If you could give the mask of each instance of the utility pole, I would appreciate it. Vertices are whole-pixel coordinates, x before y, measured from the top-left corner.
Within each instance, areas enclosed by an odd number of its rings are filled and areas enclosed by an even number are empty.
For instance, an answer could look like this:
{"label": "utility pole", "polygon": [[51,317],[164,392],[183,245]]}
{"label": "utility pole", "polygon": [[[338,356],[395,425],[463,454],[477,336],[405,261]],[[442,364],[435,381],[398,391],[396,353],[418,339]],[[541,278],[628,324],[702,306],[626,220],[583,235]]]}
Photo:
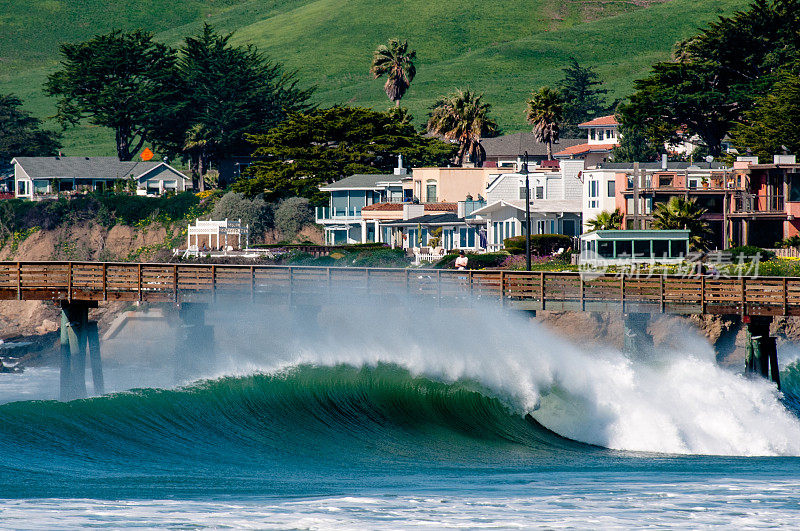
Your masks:
{"label": "utility pole", "polygon": [[524,161],[519,172],[525,175],[525,210],[526,214],[525,229],[526,268],[527,272],[531,270],[531,259],[530,238],[531,234],[530,215],[530,190],[528,164],[528,152],[524,151]]}
{"label": "utility pole", "polygon": [[639,228],[639,203],[640,199],[639,166],[639,162],[634,162],[633,167],[633,175],[632,179],[633,183],[633,229],[636,230]]}

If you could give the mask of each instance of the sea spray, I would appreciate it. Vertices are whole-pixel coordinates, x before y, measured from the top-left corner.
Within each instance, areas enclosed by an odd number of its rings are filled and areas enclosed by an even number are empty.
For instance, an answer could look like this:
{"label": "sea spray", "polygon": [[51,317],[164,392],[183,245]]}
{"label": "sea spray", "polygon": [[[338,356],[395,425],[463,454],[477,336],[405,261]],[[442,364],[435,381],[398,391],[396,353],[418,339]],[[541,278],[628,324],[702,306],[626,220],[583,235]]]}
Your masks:
{"label": "sea spray", "polygon": [[[781,404],[777,390],[768,381],[747,378],[716,365],[712,348],[700,337],[687,331],[676,335],[659,353],[633,360],[614,348],[599,346],[591,351],[578,347],[517,313],[501,309],[491,302],[465,309],[437,308],[405,301],[381,306],[366,305],[342,309],[328,308],[302,318],[315,332],[307,337],[289,336],[287,328],[264,327],[272,342],[289,346],[278,356],[264,356],[256,368],[267,372],[300,364],[328,366],[344,363],[356,367],[390,363],[406,368],[413,374],[449,382],[467,379],[481,384],[520,415],[530,413],[544,425],[562,435],[583,442],[614,449],[653,452],[734,455],[800,455],[800,421]],[[237,373],[235,354],[228,369]],[[244,371],[254,370],[252,356]],[[261,343],[255,336],[247,339],[252,345]]]}

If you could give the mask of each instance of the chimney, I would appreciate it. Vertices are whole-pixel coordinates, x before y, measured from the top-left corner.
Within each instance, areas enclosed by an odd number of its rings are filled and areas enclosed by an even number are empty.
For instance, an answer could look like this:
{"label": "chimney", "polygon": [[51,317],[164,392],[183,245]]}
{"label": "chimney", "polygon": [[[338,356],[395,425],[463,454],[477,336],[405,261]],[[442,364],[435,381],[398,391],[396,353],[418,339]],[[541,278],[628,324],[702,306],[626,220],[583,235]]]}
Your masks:
{"label": "chimney", "polygon": [[664,153],[661,158],[661,169],[665,171],[668,167],[668,154]]}
{"label": "chimney", "polygon": [[403,220],[408,220],[414,218],[419,217],[424,215],[424,204],[403,204]]}
{"label": "chimney", "polygon": [[773,164],[796,164],[796,155],[789,155],[783,154],[785,155],[773,155]]}
{"label": "chimney", "polygon": [[398,156],[397,168],[394,168],[394,175],[406,175],[407,173],[407,169],[403,167],[402,155],[400,153]]}

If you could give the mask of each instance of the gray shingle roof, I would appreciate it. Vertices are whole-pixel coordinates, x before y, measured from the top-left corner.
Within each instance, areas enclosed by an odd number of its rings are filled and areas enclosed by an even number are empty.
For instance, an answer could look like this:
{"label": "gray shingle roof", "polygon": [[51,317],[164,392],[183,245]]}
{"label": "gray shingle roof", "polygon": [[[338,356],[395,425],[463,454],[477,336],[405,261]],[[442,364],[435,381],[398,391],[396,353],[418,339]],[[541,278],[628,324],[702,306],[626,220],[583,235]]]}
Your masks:
{"label": "gray shingle roof", "polygon": [[324,191],[335,189],[362,188],[375,188],[378,182],[395,181],[399,183],[406,175],[398,176],[391,174],[355,174],[320,188]]}
{"label": "gray shingle roof", "polygon": [[[515,158],[527,151],[530,156],[539,157],[546,156],[547,152],[547,145],[536,141],[532,132],[521,132],[501,136],[493,138],[485,138],[480,141],[486,152],[487,158]],[[556,152],[572,146],[581,144],[586,142],[586,138],[576,139],[563,138],[553,145],[553,151]]]}
{"label": "gray shingle roof", "polygon": [[116,157],[15,157],[16,161],[31,178],[92,178],[96,179],[105,178],[115,178],[138,177],[164,163],[160,161],[121,161]]}

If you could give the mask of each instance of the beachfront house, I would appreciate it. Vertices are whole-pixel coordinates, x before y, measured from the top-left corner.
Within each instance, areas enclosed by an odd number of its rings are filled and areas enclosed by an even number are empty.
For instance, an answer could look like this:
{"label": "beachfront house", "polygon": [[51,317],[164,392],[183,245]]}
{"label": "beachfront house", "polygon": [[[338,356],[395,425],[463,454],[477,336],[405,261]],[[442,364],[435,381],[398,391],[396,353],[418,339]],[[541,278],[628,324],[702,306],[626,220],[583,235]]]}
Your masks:
{"label": "beachfront house", "polygon": [[330,193],[330,205],[316,208],[316,222],[323,226],[326,245],[336,245],[373,242],[377,241],[378,235],[375,223],[370,223],[362,217],[362,209],[380,203],[392,203],[402,208],[403,196],[402,178],[405,172],[392,174],[356,174],[319,188]]}
{"label": "beachfront house", "polygon": [[[520,166],[520,156],[527,152],[531,163],[540,163],[547,160],[547,144],[536,140],[534,133],[530,132],[519,132],[495,137],[482,139],[481,144],[484,148],[486,154],[483,166],[503,169],[507,171],[518,171]],[[584,138],[559,138],[553,145],[554,153],[578,145],[586,143]]]}
{"label": "beachfront house", "polygon": [[612,151],[620,142],[619,123],[614,115],[607,115],[579,124],[579,128],[586,130],[587,135],[585,143],[569,146],[554,153],[554,158],[561,160],[572,159],[578,159],[585,160],[585,168],[594,167],[609,160]]}
{"label": "beachfront house", "polygon": [[138,195],[160,195],[170,192],[182,192],[192,188],[192,179],[165,162],[153,161],[121,161],[116,157],[56,157],[16,157],[11,162],[14,168],[14,189],[16,197],[33,200],[51,198],[61,195],[72,195],[87,191],[101,191],[114,188],[118,183],[128,189],[135,189]]}
{"label": "beachfront house", "polygon": [[[580,233],[581,221],[581,202],[582,186],[580,181],[584,167],[583,160],[563,160],[558,168],[548,167],[534,167],[528,172],[531,222],[531,234],[562,234],[574,237]],[[502,250],[504,239],[524,235],[524,225],[526,217],[525,190],[526,175],[517,171],[508,173],[500,173],[493,176],[486,188],[486,206],[473,211],[476,221],[482,223],[487,235],[487,249],[491,251]]]}

